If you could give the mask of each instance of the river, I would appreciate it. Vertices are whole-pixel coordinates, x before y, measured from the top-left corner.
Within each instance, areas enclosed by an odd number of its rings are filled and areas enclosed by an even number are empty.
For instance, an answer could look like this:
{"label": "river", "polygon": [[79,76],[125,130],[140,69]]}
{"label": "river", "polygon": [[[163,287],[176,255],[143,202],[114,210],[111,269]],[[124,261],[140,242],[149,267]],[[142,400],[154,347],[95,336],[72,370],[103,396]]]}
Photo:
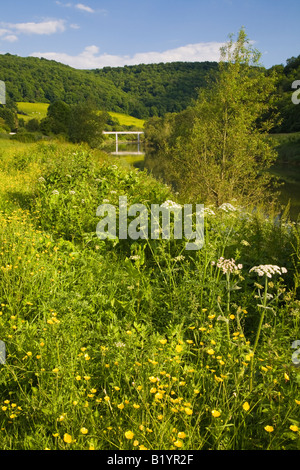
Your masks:
{"label": "river", "polygon": [[[285,206],[290,202],[290,210],[289,212],[291,220],[296,221],[300,215],[300,165],[278,164],[269,170],[271,174],[277,176],[283,184],[283,185],[280,189],[281,194],[279,199],[281,204]],[[119,144],[118,149],[119,152],[124,152],[124,154],[116,155],[112,155],[112,159],[120,160],[130,167],[134,167],[142,170],[144,169],[150,171],[150,169],[147,164],[148,159],[147,156],[147,151],[142,141],[138,147],[137,143],[126,142]],[[111,144],[103,149],[107,152],[115,152],[115,145]],[[162,177],[162,176],[156,166],[155,177]],[[136,155],[137,150],[141,155]]]}

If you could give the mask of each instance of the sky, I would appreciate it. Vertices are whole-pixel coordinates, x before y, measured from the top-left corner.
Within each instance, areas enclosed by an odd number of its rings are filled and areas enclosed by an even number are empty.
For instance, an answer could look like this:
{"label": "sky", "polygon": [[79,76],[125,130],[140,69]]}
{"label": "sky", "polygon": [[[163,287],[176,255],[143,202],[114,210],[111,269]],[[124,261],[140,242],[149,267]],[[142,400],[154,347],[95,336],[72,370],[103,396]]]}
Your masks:
{"label": "sky", "polygon": [[83,0],[83,3],[65,0],[0,0],[0,54],[10,53],[23,57],[31,56],[42,57],[63,63],[79,69],[92,69],[107,66],[116,66],[179,61],[218,61],[220,57],[220,47],[227,41],[230,34],[236,35],[243,26],[248,37],[261,53],[261,64],[268,68],[276,64],[286,64],[287,58],[300,55],[300,0],[187,0]]}

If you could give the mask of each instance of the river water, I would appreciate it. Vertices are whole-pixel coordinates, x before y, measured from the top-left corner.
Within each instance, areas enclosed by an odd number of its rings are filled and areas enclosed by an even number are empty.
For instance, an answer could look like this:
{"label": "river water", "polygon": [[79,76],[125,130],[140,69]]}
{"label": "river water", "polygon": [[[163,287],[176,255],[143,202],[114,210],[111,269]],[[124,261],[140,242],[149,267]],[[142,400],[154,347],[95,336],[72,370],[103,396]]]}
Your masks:
{"label": "river water", "polygon": [[[282,165],[277,165],[270,170],[271,173],[280,178],[280,181],[285,184],[280,189],[281,194],[279,199],[281,204],[285,207],[289,202],[290,206],[289,212],[291,220],[296,221],[300,215],[300,165],[291,165],[286,164]],[[147,158],[147,150],[142,142],[139,144],[131,142],[129,143],[119,143],[118,150],[121,154],[117,155],[111,155],[112,159],[116,161],[121,161],[130,167],[152,171],[147,164],[150,159]],[[114,143],[102,149],[109,153],[114,152],[116,149]],[[155,177],[162,177],[157,166],[153,175]]]}

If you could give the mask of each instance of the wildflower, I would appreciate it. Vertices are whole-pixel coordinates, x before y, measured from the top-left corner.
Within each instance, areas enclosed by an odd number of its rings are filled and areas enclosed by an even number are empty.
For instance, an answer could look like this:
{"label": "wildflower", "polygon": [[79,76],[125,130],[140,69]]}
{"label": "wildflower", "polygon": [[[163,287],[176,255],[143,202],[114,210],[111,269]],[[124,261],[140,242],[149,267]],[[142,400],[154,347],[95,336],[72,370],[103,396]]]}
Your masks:
{"label": "wildflower", "polygon": [[286,373],[284,373],[284,377],[286,381],[289,381],[290,379],[288,374]]}
{"label": "wildflower", "polygon": [[242,406],[245,411],[248,411],[250,408],[250,406],[248,402],[244,402]]}
{"label": "wildflower", "polygon": [[[216,264],[218,268],[222,269],[222,270],[224,274],[229,273],[237,272],[243,268],[243,265],[241,264],[236,265],[234,259],[226,259],[222,257],[220,257]],[[214,262],[211,264],[215,264],[215,262]]]}
{"label": "wildflower", "polygon": [[136,439],[133,443],[133,446],[138,446],[139,445],[139,441],[137,440]]}
{"label": "wildflower", "polygon": [[219,411],[214,409],[211,413],[214,418],[215,416],[215,418],[220,416],[221,414]]}
{"label": "wildflower", "polygon": [[72,436],[70,434],[66,433],[64,435],[63,441],[64,439],[64,442],[70,444],[72,441]]}
{"label": "wildflower", "polygon": [[270,433],[274,431],[274,430],[273,426],[268,425],[263,428],[268,432],[270,432]]}
{"label": "wildflower", "polygon": [[291,424],[290,429],[295,432],[299,431],[299,427],[296,425],[292,425]]}
{"label": "wildflower", "polygon": [[165,343],[166,345],[167,341],[166,339],[163,339],[159,341],[160,343],[164,345]]}
{"label": "wildflower", "polygon": [[209,355],[212,355],[216,352],[212,349],[208,349],[207,352]]}
{"label": "wildflower", "polygon": [[188,407],[185,407],[184,410],[187,415],[192,415],[193,413],[192,409]]}
{"label": "wildflower", "polygon": [[237,210],[232,204],[228,203],[224,203],[217,209],[220,209],[228,213],[229,212],[233,212]]}
{"label": "wildflower", "polygon": [[295,399],[296,404],[300,405],[300,400]]}
{"label": "wildflower", "polygon": [[181,208],[181,205],[178,204],[170,200],[167,200],[160,206],[167,209]]}
{"label": "wildflower", "polygon": [[178,438],[183,439],[187,436],[186,435],[184,432],[179,432],[178,434]]}
{"label": "wildflower", "polygon": [[176,352],[180,353],[182,350],[182,346],[181,345],[177,345],[175,348]]}
{"label": "wildflower", "polygon": [[134,436],[134,433],[131,431],[126,431],[125,434],[126,439],[127,439],[131,440]]}
{"label": "wildflower", "polygon": [[260,276],[264,276],[265,274],[268,278],[272,278],[272,275],[277,274],[282,274],[287,273],[287,269],[285,267],[281,267],[274,265],[258,265],[260,266],[255,266],[251,268],[249,272],[255,272]]}
{"label": "wildflower", "polygon": [[84,427],[83,426],[80,430],[81,433],[85,435],[86,434],[88,433],[88,429]]}
{"label": "wildflower", "polygon": [[181,261],[185,259],[186,258],[182,255],[180,255],[172,259],[175,261]]}
{"label": "wildflower", "polygon": [[140,445],[139,448],[141,450],[148,450],[147,447],[143,446],[145,445]]}
{"label": "wildflower", "polygon": [[118,408],[122,410],[124,408],[124,404],[122,403],[116,406],[118,407]]}
{"label": "wildflower", "polygon": [[153,383],[159,380],[155,377],[153,376],[152,376],[150,377],[149,378],[150,382],[154,382]]}
{"label": "wildflower", "polygon": [[174,443],[175,446],[179,448],[182,447],[183,444],[182,441],[178,440],[177,439]]}

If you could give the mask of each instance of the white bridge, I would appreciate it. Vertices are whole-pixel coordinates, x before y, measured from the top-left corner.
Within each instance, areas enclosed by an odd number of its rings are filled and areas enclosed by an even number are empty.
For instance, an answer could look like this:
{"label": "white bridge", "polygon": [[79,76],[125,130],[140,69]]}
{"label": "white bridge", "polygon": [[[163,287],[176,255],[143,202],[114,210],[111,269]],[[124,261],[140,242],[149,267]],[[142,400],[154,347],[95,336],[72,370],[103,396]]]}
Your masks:
{"label": "white bridge", "polygon": [[[106,134],[115,135],[116,151],[111,153],[113,155],[145,155],[143,154],[145,153],[140,151],[140,135],[145,133],[142,131],[103,131],[103,134]],[[118,135],[123,135],[126,134],[133,134],[137,135],[138,138],[137,143],[138,147],[138,151],[136,152],[128,151],[130,152],[119,151],[118,147],[119,145]]]}

